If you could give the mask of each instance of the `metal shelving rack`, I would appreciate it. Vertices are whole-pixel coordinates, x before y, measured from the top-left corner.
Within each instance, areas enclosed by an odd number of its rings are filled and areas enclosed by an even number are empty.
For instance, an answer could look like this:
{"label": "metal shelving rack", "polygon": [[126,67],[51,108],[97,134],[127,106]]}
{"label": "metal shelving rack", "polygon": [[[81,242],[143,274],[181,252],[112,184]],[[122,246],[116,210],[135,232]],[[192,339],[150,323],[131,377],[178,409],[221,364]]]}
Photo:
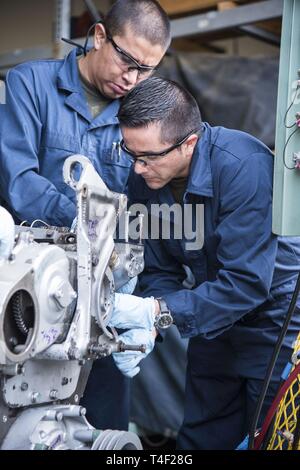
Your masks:
{"label": "metal shelving rack", "polygon": [[[209,11],[208,13],[196,14],[193,15],[171,20],[171,29],[173,38],[197,36],[202,37],[211,36],[220,32],[228,30],[239,30],[245,33],[267,42],[279,45],[280,40],[274,34],[252,25],[255,23],[280,18],[283,10],[283,0],[266,0],[242,5],[232,9],[223,11]],[[70,50],[70,46],[59,40],[62,37],[70,38],[71,0],[55,0],[54,39],[52,44],[25,49],[20,49],[4,54],[0,54],[0,78],[5,76],[8,69],[24,61],[37,59],[58,58],[62,57]],[[97,12],[92,0],[85,0],[85,4],[92,14]],[[84,38],[75,41],[83,44]]]}
{"label": "metal shelving rack", "polygon": [[10,68],[25,61],[39,59],[59,58],[64,56],[67,51],[71,48],[59,39],[62,37],[70,38],[71,0],[55,0],[54,26],[53,39],[52,44],[42,45],[30,48],[22,49],[17,49],[7,53],[0,54],[0,77],[4,77],[7,71]]}

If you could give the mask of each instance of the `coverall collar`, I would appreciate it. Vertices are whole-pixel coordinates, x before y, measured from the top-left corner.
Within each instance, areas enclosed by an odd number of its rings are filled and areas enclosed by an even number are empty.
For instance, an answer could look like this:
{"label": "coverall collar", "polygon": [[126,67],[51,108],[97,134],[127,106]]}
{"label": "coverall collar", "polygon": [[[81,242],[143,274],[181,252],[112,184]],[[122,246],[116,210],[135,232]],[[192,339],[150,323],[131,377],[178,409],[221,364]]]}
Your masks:
{"label": "coverall collar", "polygon": [[188,182],[184,198],[184,203],[189,193],[209,197],[213,197],[213,191],[212,176],[210,156],[211,144],[211,128],[208,123],[203,123],[203,129],[202,134],[196,145],[192,159]]}
{"label": "coverall collar", "polygon": [[106,125],[113,125],[119,123],[116,116],[119,106],[119,100],[113,100],[112,103],[108,105],[102,113],[93,120],[88,108],[82,89],[79,78],[77,61],[76,56],[79,53],[79,49],[73,49],[65,58],[62,63],[62,65],[58,73],[57,84],[59,89],[71,92],[65,99],[65,103],[92,124],[89,128],[94,128]]}

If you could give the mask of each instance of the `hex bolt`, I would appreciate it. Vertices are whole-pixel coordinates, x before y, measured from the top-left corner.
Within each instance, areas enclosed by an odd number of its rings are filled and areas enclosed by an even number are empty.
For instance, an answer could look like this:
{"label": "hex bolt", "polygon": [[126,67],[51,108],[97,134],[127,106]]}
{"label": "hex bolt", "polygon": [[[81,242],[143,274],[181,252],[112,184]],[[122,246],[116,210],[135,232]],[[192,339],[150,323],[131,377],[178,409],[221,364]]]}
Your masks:
{"label": "hex bolt", "polygon": [[58,390],[54,389],[52,390],[51,390],[49,394],[49,398],[53,400],[57,399],[58,394]]}
{"label": "hex bolt", "polygon": [[24,382],[23,382],[20,387],[21,389],[21,391],[25,391],[28,390],[28,383]]}
{"label": "hex bolt", "polygon": [[39,392],[33,392],[31,395],[31,401],[33,404],[37,402],[37,398],[38,399],[40,395]]}
{"label": "hex bolt", "polygon": [[6,415],[3,415],[2,419],[3,423],[6,423],[8,419]]}
{"label": "hex bolt", "polygon": [[74,399],[75,403],[78,403],[79,399],[79,397],[76,393],[74,396]]}

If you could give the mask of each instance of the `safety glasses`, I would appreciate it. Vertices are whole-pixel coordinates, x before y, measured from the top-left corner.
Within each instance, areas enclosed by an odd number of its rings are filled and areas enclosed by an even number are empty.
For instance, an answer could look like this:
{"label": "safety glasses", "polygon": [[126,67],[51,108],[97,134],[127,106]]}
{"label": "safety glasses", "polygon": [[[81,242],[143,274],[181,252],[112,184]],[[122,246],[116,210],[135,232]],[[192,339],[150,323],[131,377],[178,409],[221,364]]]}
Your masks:
{"label": "safety glasses", "polygon": [[[120,143],[121,149],[125,152],[130,156],[134,163],[138,163],[144,166],[150,165],[159,159],[167,155],[175,149],[180,147],[192,134],[200,132],[198,130],[194,130],[189,132],[186,136],[177,142],[175,144],[160,152],[148,151],[137,154],[135,153],[127,147],[123,139]],[[150,159],[145,161],[145,158]]]}
{"label": "safety glasses", "polygon": [[105,25],[103,21],[99,21],[90,26],[86,36],[85,42],[83,46],[80,44],[70,39],[64,38],[60,38],[65,42],[72,45],[82,49],[85,56],[87,55],[88,42],[90,33],[96,25],[96,24],[101,23],[105,27],[107,39],[112,45],[114,49],[117,53],[119,57],[119,64],[121,69],[125,71],[129,72],[133,70],[137,70],[138,76],[142,76],[145,78],[151,75],[158,65],[152,66],[141,64],[127,52],[125,51],[116,44],[108,30]]}
{"label": "safety glasses", "polygon": [[147,77],[151,75],[157,66],[152,66],[141,64],[127,52],[117,45],[110,34],[106,27],[106,35],[107,39],[112,45],[114,49],[117,53],[119,57],[120,61],[120,65],[123,70],[129,72],[133,70],[137,70],[139,76]]}

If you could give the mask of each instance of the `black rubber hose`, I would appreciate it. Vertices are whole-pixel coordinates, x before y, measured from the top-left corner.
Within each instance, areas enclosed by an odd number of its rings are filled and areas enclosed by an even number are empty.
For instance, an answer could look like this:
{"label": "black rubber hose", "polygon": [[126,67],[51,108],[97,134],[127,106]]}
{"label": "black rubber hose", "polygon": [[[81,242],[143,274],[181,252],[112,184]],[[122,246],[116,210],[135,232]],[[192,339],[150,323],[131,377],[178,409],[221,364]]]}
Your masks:
{"label": "black rubber hose", "polygon": [[297,278],[296,285],[292,296],[286,318],[283,325],[275,346],[267,371],[266,375],[259,398],[255,411],[254,417],[250,428],[249,435],[248,450],[253,450],[255,438],[255,434],[259,418],[263,404],[270,382],[277,359],[285,336],[295,309],[297,300],[300,290],[300,271]]}

